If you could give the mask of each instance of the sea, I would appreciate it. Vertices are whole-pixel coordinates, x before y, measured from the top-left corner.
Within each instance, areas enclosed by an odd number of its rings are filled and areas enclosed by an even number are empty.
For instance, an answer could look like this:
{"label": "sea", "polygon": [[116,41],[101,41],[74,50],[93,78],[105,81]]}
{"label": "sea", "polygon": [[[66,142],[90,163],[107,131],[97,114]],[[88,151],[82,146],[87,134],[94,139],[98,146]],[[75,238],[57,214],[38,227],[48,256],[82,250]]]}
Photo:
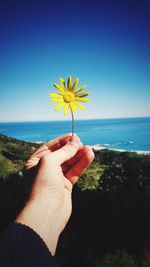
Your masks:
{"label": "sea", "polygon": [[[115,150],[126,151],[141,151],[150,152],[150,117],[145,117],[141,118],[131,118],[109,119],[75,120],[75,131],[82,141],[85,144],[98,147],[103,146],[106,148]],[[0,123],[0,134],[2,134],[21,140],[40,143],[41,142],[46,142],[61,135],[71,132],[71,121],[47,121],[42,122],[22,122]]]}

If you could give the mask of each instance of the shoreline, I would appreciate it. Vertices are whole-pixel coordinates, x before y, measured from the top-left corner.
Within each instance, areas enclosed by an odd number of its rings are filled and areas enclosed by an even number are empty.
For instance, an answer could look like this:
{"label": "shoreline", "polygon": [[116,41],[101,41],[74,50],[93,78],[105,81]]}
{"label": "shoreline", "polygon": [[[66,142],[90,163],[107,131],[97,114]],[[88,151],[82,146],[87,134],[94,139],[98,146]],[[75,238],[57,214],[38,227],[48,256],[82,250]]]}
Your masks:
{"label": "shoreline", "polygon": [[[106,149],[107,150],[122,152],[128,152],[135,153],[143,155],[149,155],[150,157],[150,151],[138,150],[129,150],[121,149],[117,148],[119,149],[113,148],[115,149],[111,148],[108,148],[107,146],[99,144],[94,144],[96,145],[89,145],[94,151],[98,151]],[[30,142],[31,143],[41,144],[41,145],[46,143],[47,142],[39,141],[32,142],[34,141]]]}
{"label": "shoreline", "polygon": [[99,145],[97,144],[95,145],[90,145],[91,148],[95,151],[99,151],[105,149],[113,151],[124,152],[128,152],[135,153],[143,155],[149,155],[150,157],[150,151],[135,150],[129,150],[121,149],[117,149],[109,148],[103,145]]}

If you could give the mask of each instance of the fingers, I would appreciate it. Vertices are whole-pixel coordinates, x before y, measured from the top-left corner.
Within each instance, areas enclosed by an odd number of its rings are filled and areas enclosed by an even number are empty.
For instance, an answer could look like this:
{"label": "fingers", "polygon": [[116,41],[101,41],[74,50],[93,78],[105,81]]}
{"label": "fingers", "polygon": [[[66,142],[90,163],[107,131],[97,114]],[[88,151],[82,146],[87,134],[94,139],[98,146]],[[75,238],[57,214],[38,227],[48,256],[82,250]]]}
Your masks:
{"label": "fingers", "polygon": [[69,179],[72,184],[76,183],[78,179],[85,171],[91,163],[92,162],[94,158],[94,154],[92,150],[91,149],[87,151],[73,167],[68,171],[67,172],[65,175],[66,178]]}
{"label": "fingers", "polygon": [[83,155],[84,155],[89,151],[91,151],[91,147],[89,146],[82,146],[78,151],[75,156],[66,162],[62,164],[62,167],[61,165],[63,173],[66,173],[70,169],[80,160]]}
{"label": "fingers", "polygon": [[48,148],[47,144],[45,144],[41,146],[32,156],[33,158],[34,156],[39,157],[39,154],[44,152],[44,151],[48,150]]}
{"label": "fingers", "polygon": [[50,141],[46,144],[45,144],[38,149],[29,159],[25,164],[25,169],[28,169],[38,164],[39,160],[44,156],[45,156],[51,152],[56,150],[65,145],[70,138],[71,138],[72,134],[73,133],[69,133],[64,135],[63,135]]}
{"label": "fingers", "polygon": [[71,139],[72,133],[68,133],[68,134],[63,135],[50,141],[46,144],[45,144],[36,151],[32,156],[32,157],[35,156],[40,158],[45,155],[42,153],[45,152],[47,150],[54,151],[58,149],[62,146],[65,145],[66,142],[69,141],[70,137]]}
{"label": "fingers", "polygon": [[31,168],[37,165],[39,161],[39,158],[33,157],[34,158],[31,157],[25,164],[24,168],[26,169],[26,170]]}
{"label": "fingers", "polygon": [[71,182],[69,180],[65,178],[65,182],[64,185],[65,183],[65,187],[71,194],[73,186]]}
{"label": "fingers", "polygon": [[61,165],[61,164],[70,159],[75,155],[81,146],[83,144],[79,141],[81,140],[75,135],[68,141],[70,142],[66,142],[68,143],[56,151],[54,151],[51,155],[55,160],[56,161]]}
{"label": "fingers", "polygon": [[47,147],[52,151],[54,151],[58,149],[67,143],[67,141],[69,141],[72,135],[72,133],[68,133],[68,134],[63,135],[50,141],[47,143]]}

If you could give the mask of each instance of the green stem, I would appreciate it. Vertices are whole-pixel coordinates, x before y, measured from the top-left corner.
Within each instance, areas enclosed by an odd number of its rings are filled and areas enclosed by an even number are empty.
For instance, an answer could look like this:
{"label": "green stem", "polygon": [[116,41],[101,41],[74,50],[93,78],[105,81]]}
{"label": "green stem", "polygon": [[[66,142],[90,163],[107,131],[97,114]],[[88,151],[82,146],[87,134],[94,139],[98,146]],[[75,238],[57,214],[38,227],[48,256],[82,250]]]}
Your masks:
{"label": "green stem", "polygon": [[71,110],[72,122],[72,138],[74,135],[74,117],[72,109]]}

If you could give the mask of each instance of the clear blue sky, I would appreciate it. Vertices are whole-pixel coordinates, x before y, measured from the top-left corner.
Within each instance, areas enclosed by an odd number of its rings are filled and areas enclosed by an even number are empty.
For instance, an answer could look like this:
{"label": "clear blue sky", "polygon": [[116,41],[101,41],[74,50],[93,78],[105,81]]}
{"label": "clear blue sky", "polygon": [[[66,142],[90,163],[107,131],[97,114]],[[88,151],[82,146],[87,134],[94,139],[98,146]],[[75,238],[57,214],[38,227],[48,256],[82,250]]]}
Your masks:
{"label": "clear blue sky", "polygon": [[0,19],[0,30],[1,34],[0,49],[0,121],[21,121],[66,119],[63,114],[62,110],[56,112],[53,111],[54,105],[49,103],[48,93],[54,91],[53,87],[53,83],[58,81],[59,77],[67,78],[70,73],[75,78],[80,77],[80,85],[87,84],[90,95],[91,102],[86,105],[86,111],[79,111],[76,117],[77,119],[92,118],[130,117],[143,116],[150,116],[150,0],[121,0],[117,1],[113,0],[90,0],[76,0],[71,1],[55,0],[31,0],[11,1],[1,0]]}

